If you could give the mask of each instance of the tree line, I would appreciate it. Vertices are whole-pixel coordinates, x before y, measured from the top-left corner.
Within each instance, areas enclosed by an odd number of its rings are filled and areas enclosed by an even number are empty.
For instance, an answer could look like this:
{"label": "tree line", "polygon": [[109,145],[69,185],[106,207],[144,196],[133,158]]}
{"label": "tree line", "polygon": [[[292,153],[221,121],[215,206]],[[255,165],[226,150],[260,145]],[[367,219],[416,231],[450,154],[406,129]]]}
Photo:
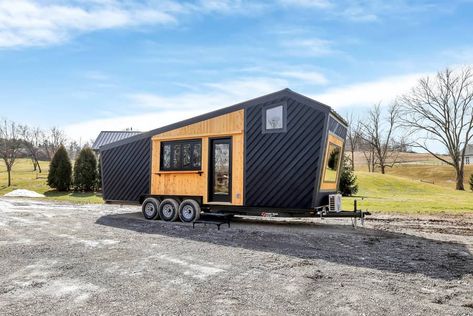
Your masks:
{"label": "tree line", "polygon": [[[355,171],[355,151],[362,152],[370,172],[377,170],[384,174],[387,169],[401,162],[400,153],[416,149],[420,149],[428,153],[440,161],[454,168],[456,176],[456,190],[464,190],[465,166],[465,157],[467,145],[471,143],[473,138],[473,70],[470,66],[458,69],[447,69],[440,71],[435,75],[423,78],[408,92],[400,96],[383,112],[380,104],[373,105],[365,117],[356,119],[350,114],[347,119],[349,126],[347,136],[346,151],[349,157],[351,169]],[[433,148],[440,145],[446,150],[444,155],[437,153]],[[473,187],[473,174],[470,180]]]}
{"label": "tree line", "polygon": [[74,141],[68,141],[64,131],[56,127],[45,130],[38,127],[33,127],[26,125],[19,124],[13,121],[3,119],[0,123],[0,156],[5,166],[7,173],[7,186],[12,186],[12,180],[11,174],[15,164],[19,158],[27,158],[31,159],[33,171],[37,171],[38,173],[42,173],[42,162],[46,161],[50,161],[58,150],[62,145],[67,151],[69,156],[75,159],[78,155],[83,146]]}

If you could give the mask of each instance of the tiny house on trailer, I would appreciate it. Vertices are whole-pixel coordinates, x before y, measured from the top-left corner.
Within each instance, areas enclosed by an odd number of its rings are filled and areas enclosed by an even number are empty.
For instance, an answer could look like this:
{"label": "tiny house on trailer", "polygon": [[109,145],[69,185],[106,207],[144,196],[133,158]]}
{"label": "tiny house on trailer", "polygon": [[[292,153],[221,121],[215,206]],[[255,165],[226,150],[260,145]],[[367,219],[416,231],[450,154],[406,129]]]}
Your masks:
{"label": "tiny house on trailer", "polygon": [[178,218],[185,222],[196,221],[202,211],[238,214],[259,215],[266,212],[295,216],[316,216],[316,210],[329,205],[329,196],[337,192],[341,164],[348,123],[328,106],[285,88],[280,91],[134,136],[100,147],[102,170],[103,197],[106,202],[141,203],[144,216],[148,219],[160,218],[166,221],[172,221]]}

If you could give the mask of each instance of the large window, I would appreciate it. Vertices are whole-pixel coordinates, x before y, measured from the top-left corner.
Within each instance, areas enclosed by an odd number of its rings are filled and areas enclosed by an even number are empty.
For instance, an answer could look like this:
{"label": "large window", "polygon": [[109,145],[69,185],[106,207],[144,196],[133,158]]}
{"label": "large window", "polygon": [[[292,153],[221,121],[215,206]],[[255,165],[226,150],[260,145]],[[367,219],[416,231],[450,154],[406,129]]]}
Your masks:
{"label": "large window", "polygon": [[334,183],[337,182],[339,168],[340,164],[341,156],[341,147],[332,143],[329,143],[328,151],[326,161],[325,167],[324,182]]}
{"label": "large window", "polygon": [[201,140],[187,140],[183,141],[161,142],[161,170],[165,171],[170,170],[201,170]]}
{"label": "large window", "polygon": [[268,133],[282,132],[286,131],[286,103],[280,104],[270,106],[263,108],[263,132]]}

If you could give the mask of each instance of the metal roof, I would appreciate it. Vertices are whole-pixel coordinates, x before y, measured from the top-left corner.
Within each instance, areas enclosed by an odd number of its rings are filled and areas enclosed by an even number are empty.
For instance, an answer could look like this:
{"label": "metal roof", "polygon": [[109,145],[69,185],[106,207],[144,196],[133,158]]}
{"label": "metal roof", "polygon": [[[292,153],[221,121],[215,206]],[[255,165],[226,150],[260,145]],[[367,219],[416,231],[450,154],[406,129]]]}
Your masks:
{"label": "metal roof", "polygon": [[114,142],[122,140],[136,135],[141,134],[141,132],[135,131],[101,131],[99,135],[97,137],[92,147],[93,150],[99,150],[100,147],[104,145],[110,144]]}
{"label": "metal roof", "polygon": [[283,96],[287,96],[313,107],[317,108],[327,113],[331,114],[341,122],[346,128],[348,125],[347,121],[337,113],[329,106],[286,88],[282,90],[259,97],[246,101],[227,107],[201,115],[185,120],[165,126],[146,132],[144,132],[139,135],[134,135],[128,139],[114,142],[113,144],[103,145],[102,150],[106,150],[142,139],[151,137],[155,135],[205,120],[222,115],[245,108],[251,107],[263,102]]}

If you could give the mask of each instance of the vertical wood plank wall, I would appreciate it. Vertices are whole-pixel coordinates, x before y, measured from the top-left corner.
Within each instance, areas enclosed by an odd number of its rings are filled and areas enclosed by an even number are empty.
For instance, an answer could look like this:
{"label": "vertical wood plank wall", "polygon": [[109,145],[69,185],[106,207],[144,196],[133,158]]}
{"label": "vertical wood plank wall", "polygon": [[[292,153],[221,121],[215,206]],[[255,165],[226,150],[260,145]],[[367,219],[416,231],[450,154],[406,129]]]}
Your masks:
{"label": "vertical wood plank wall", "polygon": [[[204,204],[208,203],[209,149],[209,138],[232,137],[232,199],[231,203],[234,205],[243,205],[243,191],[244,139],[244,110],[240,110],[160,134],[156,135],[152,137],[152,159],[151,182],[151,194],[160,195],[185,195],[202,196]],[[200,175],[195,171],[160,171],[160,150],[162,141],[183,140],[186,139],[202,139],[202,174]]]}

